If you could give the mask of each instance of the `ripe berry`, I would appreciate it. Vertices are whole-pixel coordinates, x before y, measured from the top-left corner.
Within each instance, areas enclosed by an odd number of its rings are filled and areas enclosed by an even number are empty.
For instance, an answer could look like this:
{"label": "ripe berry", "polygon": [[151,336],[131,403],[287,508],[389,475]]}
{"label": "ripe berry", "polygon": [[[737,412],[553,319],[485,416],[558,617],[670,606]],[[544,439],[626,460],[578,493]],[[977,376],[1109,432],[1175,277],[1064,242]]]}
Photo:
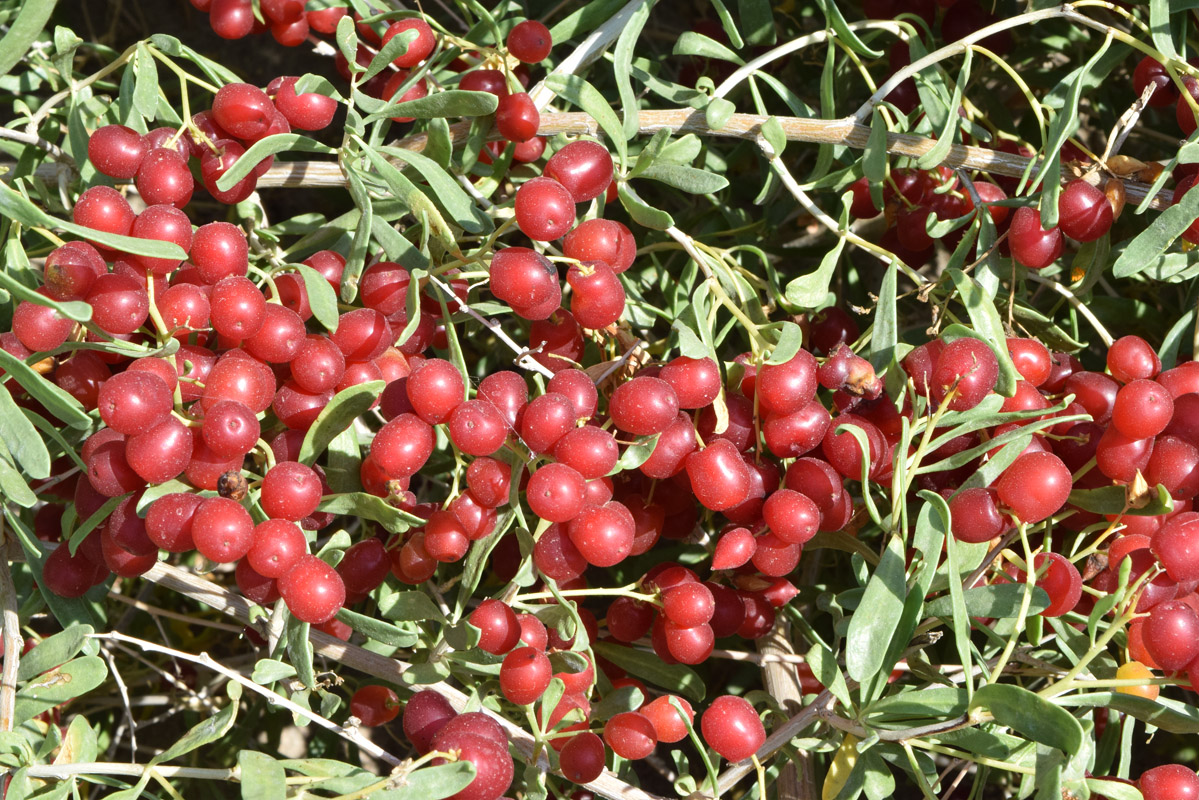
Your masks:
{"label": "ripe berry", "polygon": [[270,517],[298,521],[312,514],[320,502],[322,491],[321,479],[312,468],[295,461],[286,461],[278,463],[267,471],[262,482],[260,501],[263,509]]}
{"label": "ripe berry", "polygon": [[135,215],[127,200],[113,188],[106,186],[93,186],[83,192],[79,197],[72,211],[72,218],[76,224],[102,232],[123,235],[129,235],[135,219]]}
{"label": "ripe berry", "polygon": [[1148,770],[1142,773],[1137,782],[1137,786],[1146,800],[1196,800],[1199,796],[1199,778],[1193,770],[1181,764],[1166,764]]}
{"label": "ripe berry", "polygon": [[500,600],[486,599],[469,615],[469,623],[482,630],[478,648],[495,655],[502,655],[510,651],[519,644],[521,629],[515,614],[509,606]]}
{"label": "ripe berry", "polygon": [[1063,248],[1062,231],[1058,226],[1047,231],[1041,227],[1039,210],[1032,207],[1022,207],[1015,210],[1010,228],[1008,240],[1013,258],[1019,263],[1030,269],[1039,270],[1048,266],[1060,256]]}
{"label": "ripe berry", "polygon": [[1199,653],[1199,616],[1191,606],[1182,601],[1171,601],[1154,606],[1144,624],[1143,635],[1145,648],[1156,663],[1165,671],[1172,672],[1184,669]]}
{"label": "ripe berry", "polygon": [[655,728],[648,718],[642,714],[634,711],[619,713],[608,720],[604,727],[603,736],[606,743],[618,756],[631,760],[644,758],[652,753],[657,743],[657,738]]}
{"label": "ripe berry", "polygon": [[540,123],[540,116],[534,103],[528,94],[522,92],[506,95],[500,98],[496,114],[496,124],[500,134],[510,141],[519,143],[529,141],[535,137]]}
{"label": "ripe berry", "polygon": [[1153,379],[1161,369],[1161,361],[1150,345],[1139,336],[1130,335],[1119,338],[1109,347],[1106,360],[1108,369],[1115,380],[1126,384],[1138,379]]}
{"label": "ripe berry", "polygon": [[552,39],[549,29],[541,22],[534,20],[527,20],[515,25],[507,37],[507,46],[509,53],[520,61],[529,64],[538,63],[548,57],[552,47]]}
{"label": "ripe berry", "polygon": [[817,381],[817,364],[814,357],[805,350],[800,350],[794,357],[780,364],[764,364],[758,370],[755,387],[755,395],[760,408],[764,411],[779,414],[790,414],[800,410],[815,396]]}
{"label": "ripe berry", "polygon": [[499,679],[501,691],[506,699],[518,705],[527,705],[533,703],[543,695],[552,678],[552,668],[549,660],[545,653],[531,646],[517,648],[509,653],[501,664]]}
{"label": "ripe berry", "polygon": [[999,498],[1003,504],[1011,508],[1015,516],[1026,523],[1039,522],[1057,512],[1066,502],[1072,487],[1072,478],[1069,470],[1059,457],[1051,453],[1037,452],[1022,455],[1001,475],[996,485]]}
{"label": "ripe berry", "polygon": [[730,695],[717,697],[701,718],[701,730],[705,743],[730,762],[740,761],[755,753],[765,740],[766,736],[762,723],[752,705],[744,699]]}
{"label": "ripe berry", "polygon": [[248,279],[239,275],[231,275],[216,282],[212,289],[211,298],[211,319],[213,328],[221,335],[235,341],[240,341],[253,336],[260,331],[266,319],[267,311],[265,298],[260,290]]}
{"label": "ripe berry", "polygon": [[322,624],[333,618],[345,601],[345,587],[341,578],[335,570],[315,555],[303,555],[295,566],[278,581],[278,590],[293,615],[301,621],[317,625]]}
{"label": "ripe berry", "polygon": [[307,542],[303,532],[295,523],[280,519],[270,519],[260,523],[254,528],[253,542],[246,555],[251,566],[257,572],[267,578],[280,578],[289,572],[307,552]]}
{"label": "ripe berry", "polygon": [[99,128],[89,137],[87,147],[88,159],[102,174],[120,180],[128,180],[134,177],[149,148],[146,138],[129,127],[111,124]]}
{"label": "ripe berry", "polygon": [[543,174],[564,186],[576,203],[586,202],[605,192],[613,178],[613,163],[610,153],[600,143],[590,140],[577,140],[564,146],[553,155],[546,164]]}
{"label": "ripe berry", "polygon": [[1081,242],[1089,242],[1099,238],[1110,229],[1113,221],[1113,209],[1104,192],[1081,179],[1068,182],[1061,191],[1058,204],[1059,216],[1059,229],[1067,236]]}
{"label": "ripe berry", "polygon": [[398,20],[390,25],[382,37],[382,44],[385,45],[396,36],[408,31],[415,31],[417,35],[415,39],[409,43],[406,51],[392,60],[395,65],[403,69],[408,69],[415,66],[428,57],[436,43],[435,35],[429,24],[422,19],[416,18]]}
{"label": "ripe berry", "polygon": [[1163,107],[1176,103],[1179,95],[1178,90],[1163,65],[1151,56],[1146,56],[1138,62],[1133,74],[1133,87],[1138,98],[1151,82],[1155,87],[1147,103],[1151,107]]}
{"label": "ripe berry", "polygon": [[560,753],[560,766],[563,776],[575,783],[581,784],[593,781],[602,774],[605,764],[605,749],[603,741],[595,733],[583,732],[575,735],[567,740]]}
{"label": "ripe berry", "polygon": [[659,378],[640,376],[618,386],[609,399],[609,413],[613,422],[620,430],[639,436],[651,435],[663,431],[677,416],[679,409],[678,398],[669,384]]}
{"label": "ripe berry", "polygon": [[961,411],[975,407],[994,387],[998,379],[999,370],[996,356],[987,343],[966,336],[947,345],[938,358],[931,379],[931,391],[933,402],[942,403],[952,390],[955,394],[948,406],[950,410]]}
{"label": "ripe berry", "polygon": [[432,740],[439,730],[458,714],[446,699],[432,690],[424,690],[414,694],[405,706],[402,719],[402,727],[405,735],[419,754],[427,753],[432,747]]}
{"label": "ripe berry", "polygon": [[551,241],[562,237],[575,223],[575,201],[570,191],[559,182],[548,177],[536,177],[522,184],[516,193],[514,204],[516,221],[522,232],[535,241]]}
{"label": "ripe berry", "polygon": [[243,83],[232,83],[221,87],[214,97],[212,111],[214,120],[222,128],[240,139],[254,139],[266,133],[274,117],[275,109],[265,92],[252,85]]}
{"label": "ripe berry", "polygon": [[412,413],[398,416],[388,422],[380,429],[371,445],[371,456],[390,478],[405,478],[417,473],[432,453],[434,442],[433,427]]}
{"label": "ripe berry", "polygon": [[244,557],[253,543],[254,523],[245,508],[232,499],[221,497],[210,497],[203,501],[197,509],[192,522],[192,534],[198,551],[207,558],[218,563],[232,563]]}
{"label": "ripe berry", "polygon": [[602,329],[616,322],[624,315],[626,297],[624,289],[612,268],[601,261],[570,265],[566,278],[572,289],[570,308],[576,320],[582,327],[590,329]]}
{"label": "ripe berry", "polygon": [[194,193],[195,181],[187,163],[187,158],[173,148],[156,148],[149,151],[141,162],[136,174],[135,185],[147,204],[163,204],[181,208],[187,205]]}
{"label": "ripe berry", "polygon": [[577,471],[563,464],[546,464],[534,472],[529,479],[526,495],[530,507],[537,516],[555,522],[566,522],[577,516],[583,507],[584,479]]}
{"label": "ripe berry", "polygon": [[392,721],[398,714],[400,706],[398,697],[394,691],[387,687],[379,685],[369,685],[359,688],[353,695],[350,703],[351,715],[358,718],[364,726],[372,727],[385,724]]}

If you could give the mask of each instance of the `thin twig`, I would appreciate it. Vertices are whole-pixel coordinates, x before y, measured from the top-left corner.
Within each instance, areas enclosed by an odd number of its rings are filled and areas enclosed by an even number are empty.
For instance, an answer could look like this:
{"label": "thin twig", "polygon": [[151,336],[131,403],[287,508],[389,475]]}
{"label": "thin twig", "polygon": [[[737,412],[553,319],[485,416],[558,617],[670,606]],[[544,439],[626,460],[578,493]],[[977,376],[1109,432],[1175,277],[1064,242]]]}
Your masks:
{"label": "thin twig", "polygon": [[[752,114],[733,114],[722,129],[714,130],[708,125],[704,112],[689,109],[643,110],[639,112],[639,135],[649,135],[663,129],[680,133],[758,141],[761,127],[770,117]],[[852,118],[829,120],[799,117],[776,117],[788,141],[831,144],[864,149],[869,139],[870,129],[854,122]],[[345,178],[335,161],[277,161],[258,181],[259,188],[308,188],[345,186]],[[1020,178],[1033,158],[979,147],[955,144],[951,146],[942,164],[951,167],[985,171],[995,175]],[[549,136],[558,134],[599,136],[599,124],[584,112],[542,113],[538,135]],[[936,140],[909,133],[888,133],[887,152],[917,159],[937,145]],[[425,149],[428,134],[420,133],[396,142],[395,147],[418,152]],[[1124,184],[1129,201],[1139,201],[1148,194],[1151,185],[1130,181]],[[451,141],[457,145],[464,143],[470,130],[469,122],[450,125]],[[1157,210],[1171,206],[1172,194],[1162,190],[1152,199],[1151,206]],[[41,179],[55,179],[55,165],[43,165],[34,172]],[[1081,170],[1076,173],[1067,164],[1063,170],[1063,181],[1083,176]],[[491,138],[499,139],[498,132],[492,131]]]}
{"label": "thin twig", "polygon": [[[13,730],[15,711],[16,687],[20,656],[23,643],[21,636],[16,593],[11,574],[11,563],[9,558],[12,548],[12,542],[6,542],[0,552],[4,560],[0,573],[0,608],[3,614],[3,637],[4,653],[2,677],[0,677],[0,732],[9,732]],[[0,518],[0,541],[4,540],[3,520]]]}
{"label": "thin twig", "polygon": [[[136,731],[137,725],[133,715],[128,690],[109,648],[104,648],[102,652],[116,683],[123,705],[129,731],[131,760],[135,758],[138,750]],[[114,754],[120,739],[119,734],[114,737],[109,753]]]}
{"label": "thin twig", "polygon": [[[253,603],[227,588],[195,576],[188,571],[160,561],[141,577],[248,623]],[[411,667],[405,661],[374,653],[317,630],[311,630],[309,636],[317,654],[373,677],[400,686],[406,685],[402,676]],[[663,800],[659,796],[646,792],[623,781],[608,769],[595,780],[583,787],[610,800]],[[525,760],[531,760],[538,747],[533,737],[521,727],[486,709],[478,709],[495,719],[504,729],[511,743]],[[464,711],[472,698],[445,682],[420,687],[442,694],[458,712]],[[256,684],[252,684],[257,693],[269,695],[268,699],[289,707],[294,704]],[[549,771],[549,759],[542,753],[535,763],[541,769]],[[319,723],[345,736],[344,729],[322,718]],[[224,671],[227,676],[239,682],[248,680],[238,672],[233,676]],[[151,645],[156,651],[172,653],[180,652]],[[198,657],[188,654],[179,654],[193,661]]]}
{"label": "thin twig", "polygon": [[455,302],[458,307],[489,330],[501,341],[516,353],[518,357],[516,363],[523,368],[540,374],[548,378],[553,377],[553,372],[531,357],[527,348],[521,346],[511,338],[495,320],[486,318],[481,315],[465,302],[435,275],[429,274],[427,279],[442,290],[448,301]]}
{"label": "thin twig", "polygon": [[160,653],[198,664],[221,674],[248,689],[265,697],[269,704],[279,706],[345,738],[368,754],[394,767],[400,766],[404,762],[362,735],[357,728],[345,728],[306,708],[254,682],[237,671],[229,669],[204,652],[197,655],[177,650],[116,632],[92,634],[92,638],[130,644],[144,651]]}
{"label": "thin twig", "polygon": [[50,155],[57,161],[74,169],[77,167],[73,158],[58,146],[31,132],[24,132],[0,126],[0,139],[6,139],[34,146],[44,151]]}
{"label": "thin twig", "polygon": [[1087,304],[1083,302],[1065,287],[1056,281],[1050,278],[1043,277],[1033,270],[1029,270],[1026,277],[1033,281],[1047,286],[1052,290],[1065,298],[1070,305],[1091,324],[1105,345],[1110,347],[1114,341],[1114,337],[1110,334],[1102,323],[1089,308]]}

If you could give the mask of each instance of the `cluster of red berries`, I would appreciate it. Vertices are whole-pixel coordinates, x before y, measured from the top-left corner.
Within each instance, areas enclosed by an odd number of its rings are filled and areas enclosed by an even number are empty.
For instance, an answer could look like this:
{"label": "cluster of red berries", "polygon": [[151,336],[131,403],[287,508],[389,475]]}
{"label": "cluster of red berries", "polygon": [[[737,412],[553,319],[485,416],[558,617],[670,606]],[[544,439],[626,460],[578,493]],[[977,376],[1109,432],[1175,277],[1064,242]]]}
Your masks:
{"label": "cluster of red berries", "polygon": [[[1190,510],[1199,482],[1199,370],[1194,361],[1162,372],[1159,357],[1143,339],[1130,335],[1114,342],[1107,353],[1107,373],[1088,371],[1072,356],[1051,353],[1033,340],[1008,340],[1008,349],[1021,376],[1014,395],[1003,402],[1002,411],[1036,412],[1069,395],[1074,398],[1060,416],[1090,415],[1091,421],[1067,421],[1036,431],[1026,448],[990,487],[957,490],[956,482],[975,472],[978,458],[955,470],[934,473],[926,486],[948,496],[954,536],[967,543],[988,542],[1011,528],[1015,520],[1033,524],[1065,509],[1072,512],[1061,523],[1072,530],[1120,527],[1118,536],[1108,544],[1105,568],[1094,570],[1088,584],[1100,593],[1115,591],[1123,560],[1130,559],[1132,581],[1152,570],[1159,571],[1142,589],[1136,609],[1149,615],[1132,621],[1128,647],[1133,660],[1170,673],[1192,672],[1191,681],[1199,679],[1199,546],[1199,514]],[[903,365],[918,387],[927,386],[934,402],[947,399],[952,410],[972,409],[994,387],[999,368],[991,348],[976,339],[959,339],[947,345],[937,339],[910,352]],[[1114,515],[1104,518],[1069,504],[1070,491],[1122,484],[1135,493],[1137,480],[1166,487],[1175,501],[1171,513],[1158,516]],[[1051,597],[1045,616],[1057,616],[1075,610],[1087,611],[1094,595],[1082,593],[1083,577],[1066,557],[1047,550],[1036,557],[1037,582]],[[931,458],[935,460],[986,446],[980,434],[966,434],[944,444]],[[988,433],[993,439],[1036,420],[1002,424]]]}
{"label": "cluster of red berries", "polygon": [[[73,211],[75,222],[95,230],[134,237],[172,241],[187,250],[189,245],[186,217],[180,210],[190,202],[196,185],[188,161],[198,159],[203,186],[220,203],[233,204],[244,200],[256,189],[257,179],[273,165],[273,155],[260,161],[247,176],[225,191],[216,185],[253,143],[272,135],[288,133],[295,129],[315,131],[330,125],[338,105],[334,99],[314,92],[296,94],[297,77],[283,76],[272,81],[265,91],[244,82],[225,85],[216,93],[211,110],[196,113],[184,129],[157,128],[144,135],[125,126],[113,124],[98,128],[88,140],[88,159],[98,172],[118,180],[133,180],[141,199],[151,208],[136,217],[123,196],[108,186],[93,186],[81,195]],[[157,274],[165,274],[178,265],[155,263]]]}
{"label": "cluster of red berries", "polygon": [[[313,33],[334,35],[341,19],[351,13],[347,7],[338,6],[306,11],[303,0],[266,0],[260,7],[270,26],[256,20],[250,0],[191,0],[193,7],[208,14],[214,32],[226,39],[239,39],[269,29],[280,45],[299,46]],[[415,34],[404,53],[396,57],[389,68],[361,84],[361,92],[378,99],[403,102],[424,98],[429,92],[429,81],[423,76],[413,81],[412,70],[427,60],[437,46],[437,34],[423,18],[410,17],[391,22],[382,33],[353,13],[359,38],[356,57],[359,66],[367,67],[378,51],[397,36],[411,32]],[[507,71],[484,66],[476,54],[469,54],[452,61],[449,69],[462,73],[457,89],[492,93],[500,99],[495,118],[498,131],[506,141],[517,145],[512,158],[521,164],[538,160],[545,150],[544,138],[536,136],[541,116],[527,92],[510,90]],[[542,22],[527,19],[514,26],[506,38],[506,52],[520,64],[508,72],[523,89],[529,87],[530,75],[527,65],[537,64],[547,58],[553,45],[550,32]],[[499,154],[505,143],[491,141],[480,155],[487,163]],[[345,80],[352,78],[348,63],[339,50],[335,65]],[[395,116],[394,122],[413,122],[411,117]]]}
{"label": "cluster of red berries", "polygon": [[224,39],[235,40],[269,31],[279,44],[293,48],[304,43],[312,32],[330,35],[335,33],[338,21],[349,12],[344,6],[307,10],[305,0],[260,0],[259,6],[265,21],[260,21],[255,15],[252,0],[190,0],[193,7],[209,15],[209,22],[214,32]]}
{"label": "cluster of red berries", "polygon": [[[419,754],[453,752],[476,767],[476,778],[455,796],[455,800],[497,800],[512,782],[514,765],[505,744],[507,737],[500,724],[482,712],[456,713],[447,700],[435,691],[427,690],[416,693],[404,707],[402,726],[405,736]],[[572,724],[549,740],[557,751],[562,774],[578,784],[597,779],[604,769],[606,756],[605,744],[624,759],[637,760],[649,755],[658,741],[676,743],[685,738],[694,716],[689,704],[678,696],[664,695],[645,703],[639,711],[620,712],[607,720],[602,737]],[[742,698],[727,695],[716,698],[703,716],[700,727],[706,743],[729,761],[738,761],[754,753],[766,739],[762,723],[751,705]],[[363,712],[386,723],[395,717],[394,705],[377,691],[361,703]],[[553,710],[542,709],[539,716],[547,729],[553,729],[574,706],[565,696]],[[375,711],[381,702],[387,707],[383,720]],[[513,650],[513,654],[534,650],[533,644]]]}

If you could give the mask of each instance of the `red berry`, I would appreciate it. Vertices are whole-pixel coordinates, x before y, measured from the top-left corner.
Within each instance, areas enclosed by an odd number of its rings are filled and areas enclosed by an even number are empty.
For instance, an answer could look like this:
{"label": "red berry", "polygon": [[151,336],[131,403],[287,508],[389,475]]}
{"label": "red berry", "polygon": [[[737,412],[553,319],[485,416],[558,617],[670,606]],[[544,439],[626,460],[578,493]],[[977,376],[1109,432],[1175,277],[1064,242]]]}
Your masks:
{"label": "red berry", "polygon": [[755,753],[765,741],[766,735],[762,723],[752,705],[744,699],[730,695],[717,697],[701,717],[701,730],[705,743],[730,762],[740,761]]}
{"label": "red berry", "polygon": [[1039,270],[1048,266],[1060,256],[1063,248],[1062,231],[1057,226],[1047,231],[1041,227],[1040,212],[1034,207],[1021,207],[1016,210],[1012,218],[1008,240],[1013,258],[1019,263],[1030,269]]}
{"label": "red berry", "polygon": [[294,567],[278,581],[279,592],[293,615],[301,621],[320,625],[332,619],[345,602],[345,587],[341,578],[335,570],[315,555],[303,555]]}
{"label": "red berry", "polygon": [[549,30],[543,23],[533,20],[526,20],[513,27],[507,38],[507,46],[510,54],[522,62],[530,64],[538,63],[548,57],[552,47],[552,38]]}

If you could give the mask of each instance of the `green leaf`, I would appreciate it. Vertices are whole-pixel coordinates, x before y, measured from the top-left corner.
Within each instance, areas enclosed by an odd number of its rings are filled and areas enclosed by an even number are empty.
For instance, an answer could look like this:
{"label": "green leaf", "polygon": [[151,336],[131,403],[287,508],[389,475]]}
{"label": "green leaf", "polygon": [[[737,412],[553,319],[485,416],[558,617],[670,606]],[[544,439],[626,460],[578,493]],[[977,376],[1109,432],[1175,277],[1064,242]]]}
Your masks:
{"label": "green leaf", "polygon": [[155,119],[158,102],[158,77],[157,68],[153,57],[145,43],[140,43],[137,48],[133,67],[135,77],[133,99],[133,106],[143,118],[150,120]]}
{"label": "green leaf", "polygon": [[[1011,618],[1020,616],[1025,585],[1009,583],[976,587],[964,591],[963,597],[967,613],[972,617]],[[930,601],[925,608],[928,614],[934,616],[949,617],[953,616],[952,597],[946,596]],[[1049,607],[1049,597],[1042,588],[1034,587],[1028,614],[1035,615]]]}
{"label": "green leaf", "polygon": [[781,325],[779,337],[766,362],[769,365],[778,365],[790,361],[801,349],[803,341],[803,332],[799,325],[789,321],[783,321]]}
{"label": "green leaf", "polygon": [[706,194],[722,190],[728,186],[728,180],[724,177],[705,170],[685,166],[665,164],[656,164],[648,167],[642,171],[639,177],[652,179],[692,194]]}
{"label": "green leaf", "polygon": [[70,551],[72,555],[76,553],[80,544],[97,526],[104,523],[116,508],[128,495],[128,494],[110,498],[85,521],[72,532],[69,542]]}
{"label": "green leaf", "polygon": [[982,708],[991,713],[997,723],[1009,727],[1032,740],[1060,750],[1069,755],[1075,755],[1082,746],[1083,732],[1082,727],[1077,719],[1058,705],[1024,688],[1008,684],[989,684],[979,688],[975,693],[970,708]]}
{"label": "green leaf", "polygon": [[18,469],[10,462],[8,453],[0,453],[0,495],[12,501],[23,508],[31,508],[39,502],[39,498],[30,488]]}
{"label": "green leaf", "polygon": [[375,54],[366,70],[359,78],[360,83],[367,81],[387,68],[398,58],[406,54],[411,44],[420,37],[420,31],[409,29],[394,37]]}
{"label": "green leaf", "polygon": [[618,475],[625,471],[636,469],[646,462],[654,452],[658,443],[659,435],[655,435],[641,438],[636,442],[625,446],[616,464],[608,474],[610,476]]}
{"label": "green leaf", "polygon": [[871,337],[870,361],[876,371],[881,372],[893,359],[898,341],[897,286],[898,267],[892,264],[887,266],[879,291]]}
{"label": "green leaf", "polygon": [[[936,143],[932,148],[917,159],[916,166],[921,169],[930,169],[942,163],[948,155],[956,137],[955,133],[959,129],[961,117],[956,113],[950,113],[946,117],[943,127],[939,130]],[[959,109],[964,90],[969,78],[973,55],[973,50],[967,47],[950,102],[950,109]]]}
{"label": "green leaf", "polygon": [[693,56],[731,62],[744,65],[745,61],[732,50],[708,36],[694,31],[685,31],[679,36],[673,48],[672,55],[677,56]]}
{"label": "green leaf", "polygon": [[1119,278],[1135,275],[1154,263],[1199,216],[1199,192],[1188,191],[1182,197],[1180,202],[1167,208],[1123,248],[1112,267],[1112,274]]}
{"label": "green leaf", "polygon": [[727,124],[736,109],[735,104],[726,99],[717,97],[712,99],[708,104],[706,110],[706,120],[710,128],[715,131],[722,130]]}
{"label": "green leaf", "polygon": [[26,681],[72,659],[83,647],[94,630],[90,625],[81,624],[71,626],[61,632],[46,638],[29,651],[21,656],[17,677],[18,682]]}
{"label": "green leaf", "polygon": [[606,21],[625,4],[627,0],[596,0],[584,4],[568,16],[561,20],[550,29],[552,41],[557,42],[566,42],[594,29]]}
{"label": "green leaf", "polygon": [[806,655],[806,660],[810,667],[814,676],[820,684],[828,689],[836,699],[848,708],[853,705],[849,690],[834,654],[818,641],[809,650]]}
{"label": "green leaf", "polygon": [[1127,714],[1164,731],[1177,734],[1193,735],[1199,733],[1199,710],[1191,705],[1161,696],[1155,701],[1138,696],[1110,691],[1098,691],[1081,694],[1070,694],[1055,698],[1054,702],[1061,706],[1076,707],[1109,708]]}
{"label": "green leaf", "polygon": [[612,142],[618,153],[622,170],[627,160],[627,146],[622,125],[610,103],[594,86],[577,76],[552,73],[545,78],[545,85],[561,97],[575,105],[596,119],[601,129]]}
{"label": "green leaf", "polygon": [[667,664],[654,654],[611,643],[597,642],[591,646],[596,653],[631,674],[682,695],[695,702],[702,702],[706,692],[705,684],[693,670],[683,664]]}
{"label": "green leaf", "polygon": [[637,135],[639,127],[639,119],[637,98],[631,82],[632,61],[638,40],[648,18],[653,3],[648,0],[644,0],[641,6],[637,8],[620,34],[613,52],[613,72],[620,100],[620,106],[623,111],[623,130],[625,139],[632,139]]}
{"label": "green leaf", "polygon": [[770,146],[773,153],[774,157],[780,157],[783,153],[787,144],[786,134],[782,126],[777,117],[771,116],[760,126],[760,132],[762,136]]}
{"label": "green leaf", "polygon": [[419,153],[399,148],[383,147],[379,149],[393,158],[403,161],[417,171],[430,187],[434,201],[440,206],[468,233],[478,234],[491,227],[490,219],[479,212],[474,201],[444,169],[431,159]]}
{"label": "green leaf", "polygon": [[49,477],[51,464],[48,450],[36,428],[15,401],[9,391],[0,388],[0,439],[6,446],[18,465],[33,479],[44,479]]}
{"label": "green leaf", "polygon": [[818,5],[825,16],[828,24],[835,31],[837,38],[855,52],[870,59],[875,59],[883,56],[883,51],[875,50],[867,46],[848,25],[841,12],[835,0],[818,0]]}
{"label": "green leaf", "polygon": [[103,659],[97,656],[85,656],[65,663],[32,679],[17,691],[14,723],[18,725],[67,701],[80,697],[104,683],[108,675],[107,667]]}
{"label": "green leaf", "polygon": [[[825,305],[832,278],[847,240],[843,235],[837,241],[833,247],[825,253],[816,269],[812,272],[793,279],[787,284],[784,294],[787,302],[801,309],[815,309]],[[843,209],[839,222],[841,231],[848,227],[848,212],[851,194],[847,191],[843,197]]]}
{"label": "green leaf", "polygon": [[386,384],[384,380],[375,380],[352,386],[338,392],[319,414],[306,434],[299,453],[299,461],[310,466],[326,449],[334,438],[349,427],[354,421],[368,410],[378,398]]}
{"label": "green leaf", "polygon": [[21,5],[20,11],[11,23],[7,32],[0,41],[0,75],[6,75],[13,69],[44,30],[57,4],[57,0],[25,0]]}
{"label": "green leaf", "polygon": [[669,213],[650,206],[628,190],[623,182],[618,182],[618,196],[622,204],[634,222],[644,227],[656,230],[666,230],[674,225],[674,221]]}
{"label": "green leaf", "polygon": [[181,738],[159,755],[150,760],[152,765],[170,761],[205,745],[218,741],[224,737],[232,727],[236,717],[241,689],[240,684],[230,683],[228,691],[233,701],[224,706],[220,711],[192,728]]}
{"label": "green leaf", "polygon": [[966,689],[935,686],[927,689],[919,689],[892,694],[875,701],[865,709],[865,716],[896,723],[909,720],[921,720],[961,716],[969,708]]}
{"label": "green leaf", "polygon": [[217,180],[217,188],[222,191],[228,191],[252,172],[262,161],[276,154],[284,152],[306,152],[330,155],[337,154],[337,150],[301,134],[293,133],[269,135],[257,141],[243,153],[233,165]]}
{"label": "green leaf", "polygon": [[494,113],[498,105],[498,98],[490,93],[453,89],[434,93],[422,98],[390,104],[366,117],[364,121],[369,122],[389,117],[410,117],[418,120],[451,117],[479,117]]}
{"label": "green leaf", "polygon": [[251,675],[251,680],[260,685],[267,685],[296,675],[296,669],[291,665],[275,659],[264,658],[258,660]]}
{"label": "green leaf", "polygon": [[1154,47],[1163,55],[1172,60],[1179,59],[1178,51],[1170,31],[1171,0],[1149,0],[1149,18],[1151,35]]}
{"label": "green leaf", "polygon": [[1154,516],[1168,513],[1173,510],[1173,500],[1163,485],[1158,484],[1155,498],[1146,505],[1139,508],[1126,508],[1127,500],[1127,486],[1109,486],[1086,490],[1075,490],[1070,493],[1068,502],[1084,510],[1103,515]]}
{"label": "green leaf", "polygon": [[374,800],[442,800],[463,790],[473,782],[476,772],[474,765],[471,761],[465,760],[433,766],[423,767],[408,774],[399,788],[382,790],[369,795]]}
{"label": "green leaf", "polygon": [[242,800],[285,800],[286,796],[285,770],[282,764],[264,753],[248,750],[243,750],[238,753],[238,766],[240,770],[240,790]]}
{"label": "green leaf", "polygon": [[308,298],[313,315],[322,326],[331,332],[336,332],[340,318],[336,293],[329,282],[314,269],[304,264],[289,265],[296,270],[303,280]]}
{"label": "green leaf", "polygon": [[387,619],[395,621],[416,621],[435,620],[443,623],[445,619],[441,611],[424,591],[400,591],[379,600],[379,611]]}
{"label": "green leaf", "polygon": [[354,492],[324,496],[318,510],[336,514],[345,514],[362,517],[379,523],[392,534],[405,531],[414,525],[418,526],[423,525],[424,521],[390,505],[382,498],[362,492]]}
{"label": "green leaf", "polygon": [[624,686],[608,693],[598,702],[594,704],[589,718],[596,721],[605,721],[620,713],[631,711],[637,711],[646,700],[639,689],[634,686]]}
{"label": "green leaf", "polygon": [[315,686],[315,673],[313,663],[314,653],[312,643],[309,637],[311,627],[309,623],[301,621],[293,615],[288,615],[286,627],[286,650],[291,663],[297,671],[297,678],[306,688],[312,690]]}
{"label": "green leaf", "polygon": [[861,683],[873,677],[880,670],[887,649],[902,613],[907,592],[904,559],[904,545],[901,537],[893,536],[882,556],[878,566],[868,582],[858,611],[851,617],[846,639],[846,667],[851,678]]}
{"label": "green leaf", "polygon": [[1091,793],[1092,797],[1102,796],[1111,800],[1144,800],[1144,796],[1134,784],[1126,784],[1116,780],[1087,777],[1085,782]]}
{"label": "green leaf", "polygon": [[1073,71],[1062,80],[1055,91],[1063,91],[1062,105],[1054,116],[1044,144],[1043,152],[1051,155],[1050,163],[1036,175],[1031,184],[1029,191],[1035,190],[1051,172],[1056,178],[1057,172],[1054,166],[1060,163],[1060,150],[1070,136],[1078,129],[1080,117],[1078,112],[1079,102],[1089,74],[1101,61],[1113,41],[1112,37],[1106,37],[1084,65]]}
{"label": "green leaf", "polygon": [[[404,175],[399,169],[374,148],[370,147],[363,141],[359,139],[362,150],[395,197],[405,205],[416,219],[424,222],[430,232],[436,236],[449,248],[457,247],[457,239],[434,202]],[[370,227],[367,226],[362,245],[364,249],[369,241]]]}
{"label": "green leaf", "polygon": [[372,639],[381,643],[398,647],[412,647],[415,638],[414,634],[389,623],[378,620],[373,617],[342,608],[337,614],[337,618],[342,622],[348,625],[354,630]]}
{"label": "green leaf", "polygon": [[[738,12],[745,39],[749,44],[760,45],[770,45],[776,41],[775,29],[771,4],[768,0],[738,0]],[[838,36],[842,35],[838,29]],[[849,31],[850,36],[854,35]]]}

